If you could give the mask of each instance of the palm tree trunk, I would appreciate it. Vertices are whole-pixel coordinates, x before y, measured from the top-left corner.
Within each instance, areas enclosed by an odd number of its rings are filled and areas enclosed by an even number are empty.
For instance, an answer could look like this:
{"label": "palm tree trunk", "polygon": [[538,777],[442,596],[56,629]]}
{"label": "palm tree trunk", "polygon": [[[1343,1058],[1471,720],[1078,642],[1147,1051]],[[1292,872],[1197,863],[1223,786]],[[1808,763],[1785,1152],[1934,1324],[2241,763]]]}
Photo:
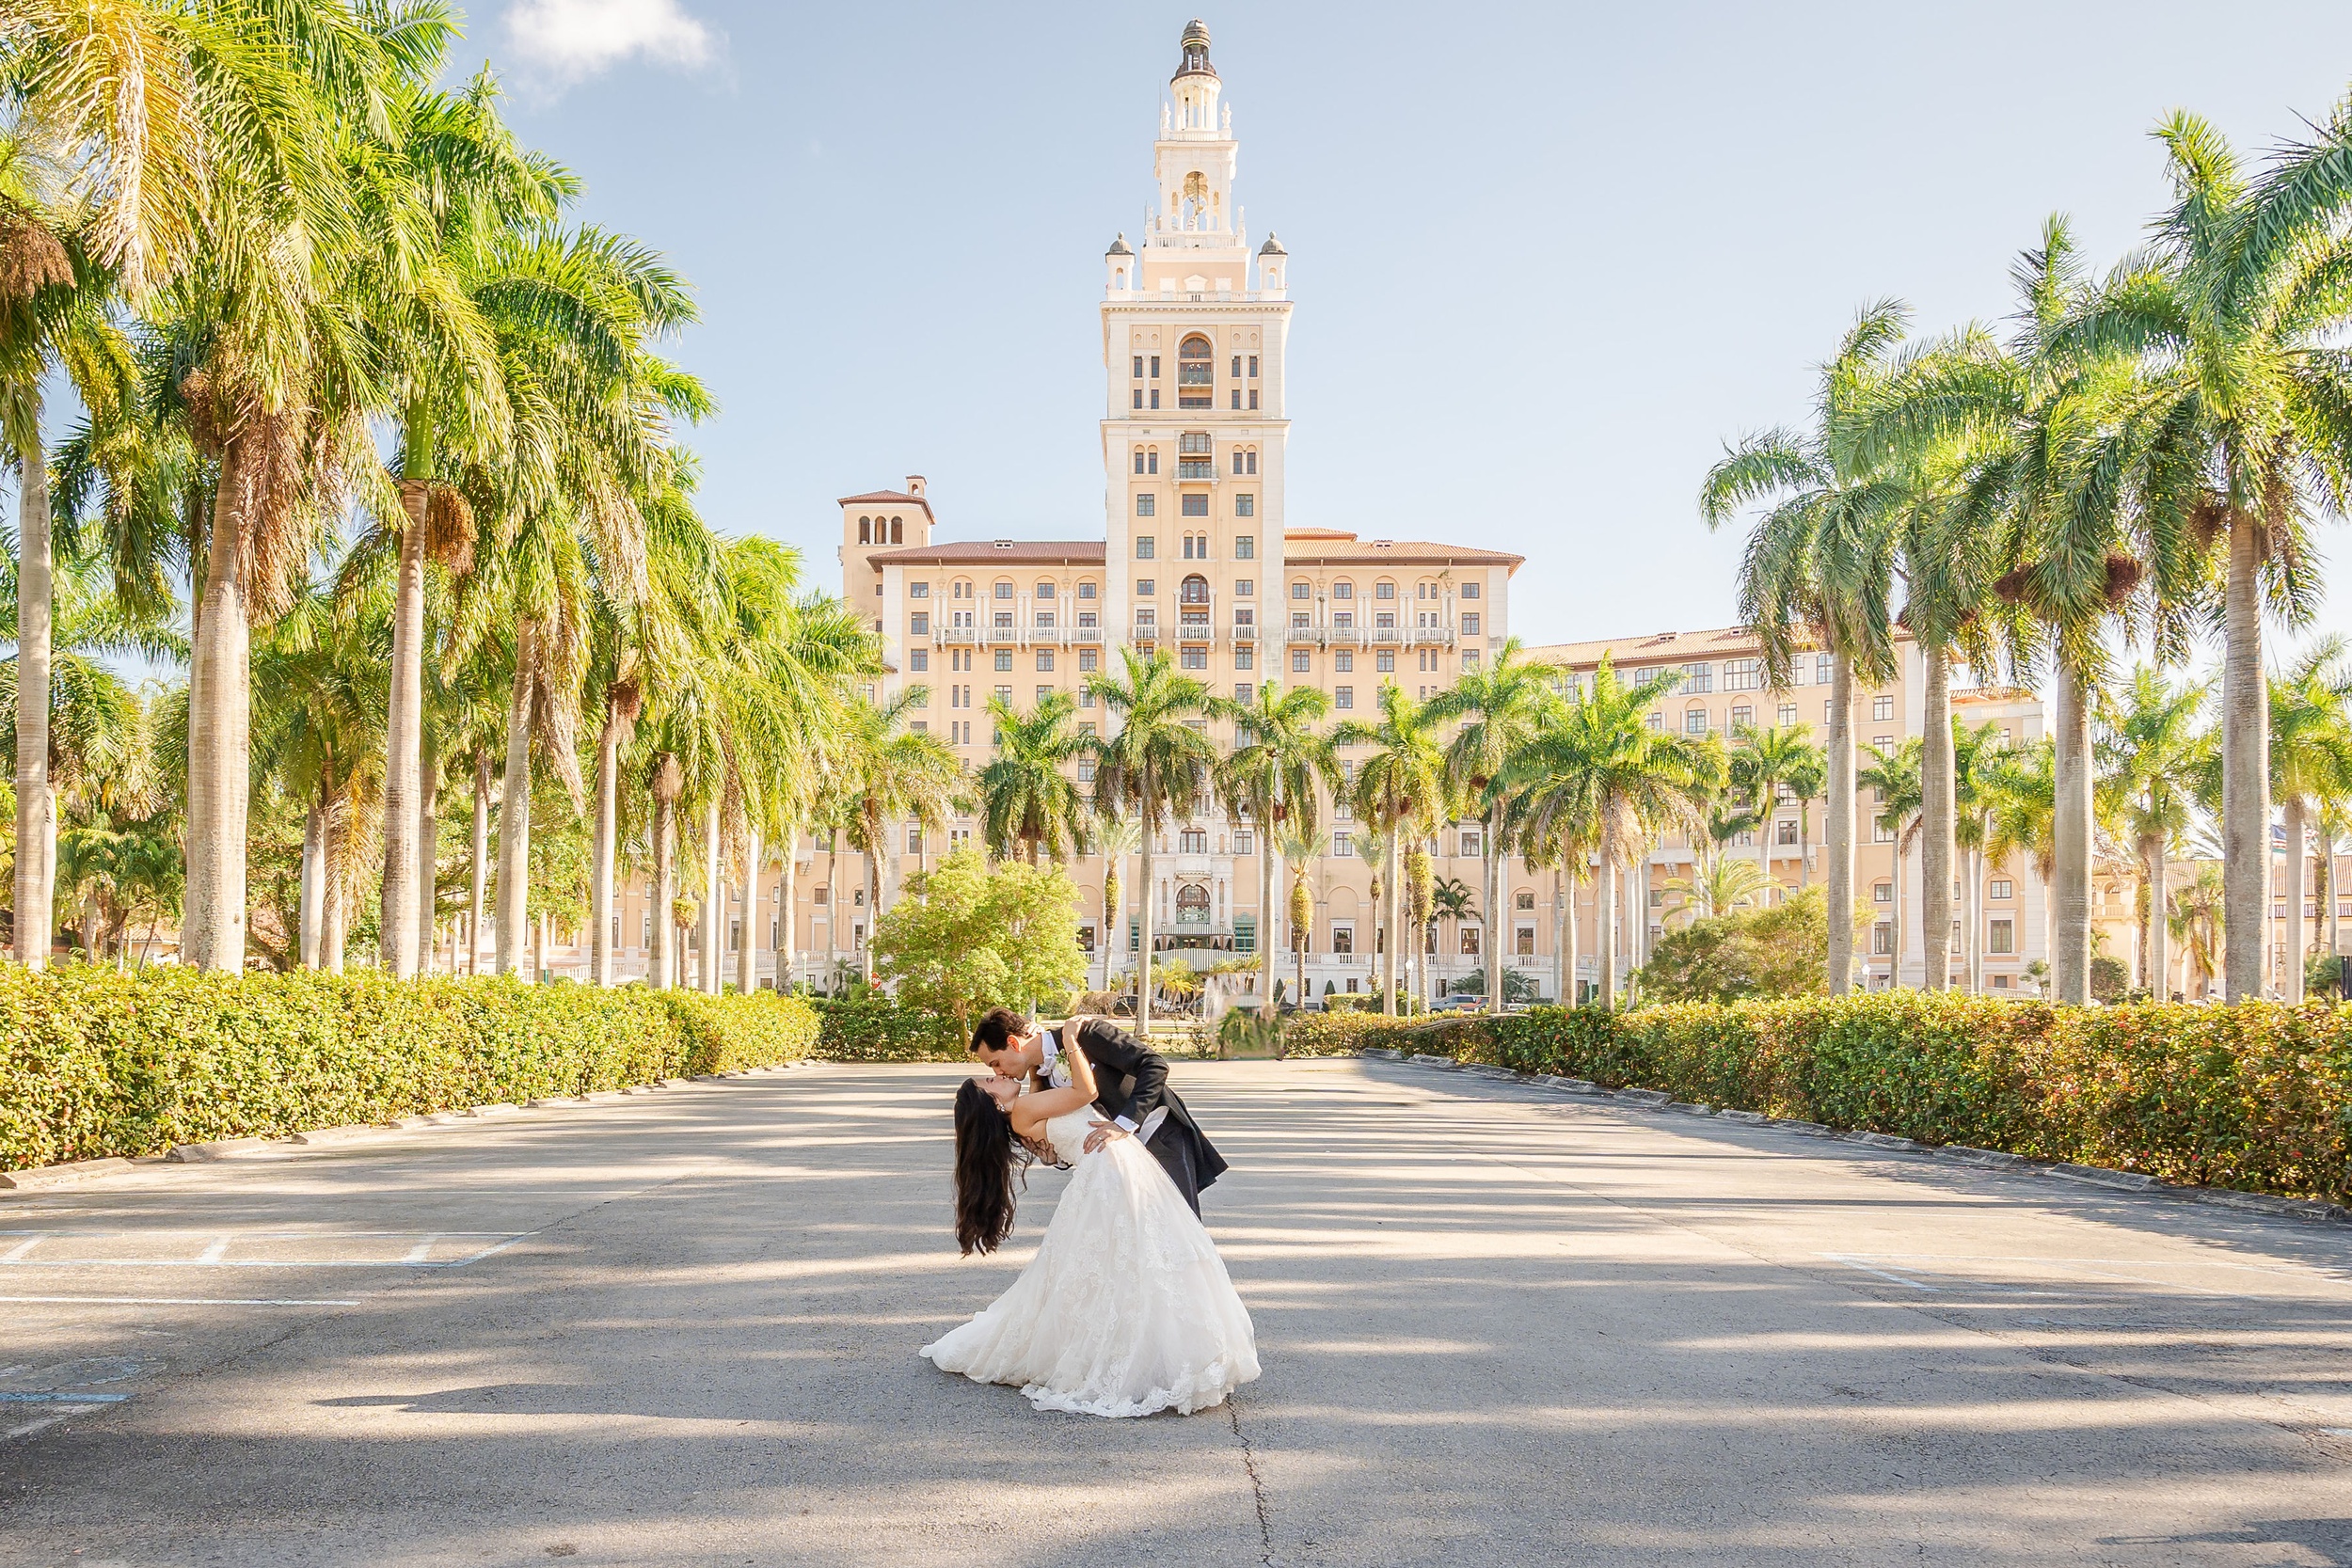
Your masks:
{"label": "palm tree trunk", "polygon": [[1274,1018],[1273,996],[1275,983],[1275,950],[1272,939],[1274,905],[1274,882],[1273,847],[1270,833],[1272,813],[1262,810],[1259,814],[1258,857],[1260,892],[1258,933],[1261,974],[1259,1017],[1263,1020]]}
{"label": "palm tree trunk", "polygon": [[1501,838],[1502,804],[1499,800],[1489,810],[1485,839],[1487,906],[1490,917],[1486,967],[1489,1007],[1500,1014],[1503,999],[1502,979],[1503,953],[1505,862],[1502,852]]}
{"label": "palm tree trunk", "polygon": [[1967,881],[1965,961],[1965,984],[1968,994],[1974,995],[1982,993],[1983,899],[1983,850],[1978,848],[1965,851],[1964,858]]}
{"label": "palm tree trunk", "polygon": [[532,977],[534,984],[547,984],[549,980],[547,957],[548,942],[548,915],[544,910],[531,924],[532,951]]}
{"label": "palm tree trunk", "polygon": [[1797,847],[1797,856],[1799,866],[1799,892],[1805,891],[1809,886],[1809,801],[1800,800],[1798,803],[1800,831]]}
{"label": "palm tree trunk", "polygon": [[192,648],[187,833],[183,961],[199,969],[238,974],[244,967],[246,922],[246,847],[250,764],[250,610],[246,595],[246,519],[255,508],[254,483],[242,438],[230,439],[221,457],[207,547],[205,579]]}
{"label": "palm tree trunk", "polygon": [[837,872],[839,860],[840,828],[836,825],[830,830],[828,847],[827,898],[827,967],[825,978],[828,986],[832,985],[839,965],[838,940],[841,911]]}
{"label": "palm tree trunk", "polygon": [[38,376],[23,387],[29,408],[29,436],[20,456],[19,563],[17,644],[18,674],[15,779],[16,798],[15,943],[17,961],[33,971],[47,967],[53,921],[55,804],[49,776],[53,562],[51,504],[44,451],[40,438],[40,393]]}
{"label": "palm tree trunk", "polygon": [[341,974],[344,970],[347,914],[345,880],[342,864],[342,841],[347,830],[347,805],[340,799],[337,783],[331,772],[322,787],[324,893],[322,917],[322,965],[326,972]]}
{"label": "palm tree trunk", "polygon": [[501,974],[510,974],[522,960],[527,921],[531,806],[531,726],[534,697],[533,658],[534,628],[527,617],[517,617],[516,629],[516,670],[508,723],[500,839],[497,899],[496,970]]}
{"label": "palm tree trunk", "polygon": [[[2326,834],[2324,865],[2326,870],[2327,898],[2326,910],[2328,956],[2332,959],[2340,955],[2341,918],[2336,859],[2337,846],[2334,832],[2330,831]],[[2340,1001],[2352,1002],[2352,997],[2339,997]]]}
{"label": "palm tree trunk", "polygon": [[320,968],[325,909],[326,865],[326,816],[320,804],[314,801],[307,811],[299,884],[298,960],[302,968],[312,970]]}
{"label": "palm tree trunk", "polygon": [[591,983],[601,988],[613,985],[615,869],[617,827],[618,759],[622,722],[612,697],[608,694],[604,721],[598,734],[596,787],[596,817],[592,848],[591,887]]}
{"label": "palm tree trunk", "polygon": [[649,983],[655,990],[669,990],[674,980],[675,919],[671,911],[675,899],[675,800],[665,799],[658,784],[654,794],[653,823],[653,904],[649,923]]}
{"label": "palm tree trunk", "polygon": [[707,807],[704,836],[705,883],[706,901],[702,925],[704,953],[698,974],[701,990],[707,994],[719,995],[723,989],[723,963],[726,904],[723,887],[723,801],[715,796]]}
{"label": "palm tree trunk", "polygon": [[417,480],[421,442],[413,422],[406,458],[410,468],[401,489],[406,524],[400,536],[396,568],[387,724],[387,755],[384,789],[384,860],[381,891],[382,967],[395,978],[407,979],[417,972],[421,951],[416,938],[422,769],[422,661],[427,486]]}
{"label": "palm tree trunk", "polygon": [[1564,1007],[1576,1005],[1577,886],[1572,857],[1564,857],[1562,872],[1562,896],[1556,920],[1555,943],[1557,965],[1555,1002]]}
{"label": "palm tree trunk", "polygon": [[2296,1005],[2304,1000],[2305,983],[2306,942],[2303,901],[2311,875],[2307,858],[2306,799],[2295,794],[2283,800],[2285,856],[2288,888],[2285,903],[2284,959],[2280,993],[2283,1001]]}
{"label": "palm tree trunk", "polygon": [[1946,651],[1926,648],[1921,775],[1923,787],[1921,868],[1924,988],[1933,992],[1947,989],[1949,983],[1954,842],[1956,813],[1953,740],[1949,693],[1949,664]]}
{"label": "palm tree trunk", "polygon": [[[1603,1008],[1613,1008],[1615,1002],[1616,932],[1621,918],[1617,880],[1617,850],[1613,834],[1605,832],[1598,860],[1597,893],[1597,1000]],[[1604,812],[1613,809],[1613,802],[1604,803]]]}
{"label": "palm tree trunk", "polygon": [[468,947],[466,972],[470,975],[478,975],[481,957],[481,933],[488,888],[489,864],[488,843],[491,784],[487,750],[477,747],[473,754],[474,775],[470,848],[470,885],[467,929]]}
{"label": "palm tree trunk", "polygon": [[1829,992],[1832,996],[1845,995],[1851,988],[1853,966],[1853,841],[1855,827],[1855,752],[1851,719],[1852,673],[1850,657],[1842,651],[1834,655],[1827,744],[1826,899]]}
{"label": "palm tree trunk", "polygon": [[416,917],[416,974],[430,975],[436,967],[437,904],[438,800],[439,768],[436,739],[428,730],[422,741],[418,840]]}
{"label": "palm tree trunk", "polygon": [[2263,666],[2260,583],[2261,546],[2254,516],[2233,510],[2229,522],[2223,669],[2222,758],[2223,766],[2224,999],[2233,1002],[2260,996],[2264,990],[2270,872],[2266,673]]}
{"label": "palm tree trunk", "polygon": [[[1401,823],[1391,826],[1383,859],[1384,870],[1381,914],[1384,929],[1382,933],[1382,1015],[1391,1017],[1397,1014],[1396,975],[1398,939],[1398,842],[1404,827]],[[1490,1005],[1495,1000],[1496,992],[1489,990]]]}
{"label": "palm tree trunk", "polygon": [[[1294,1000],[1294,1006],[1303,1007],[1305,997],[1305,967],[1308,942],[1311,934],[1310,926],[1294,921],[1291,934],[1295,962],[1295,982],[1297,993]],[[1303,878],[1303,868],[1296,876]]]}
{"label": "palm tree trunk", "polygon": [[878,913],[882,888],[881,851],[884,834],[879,828],[871,837],[869,848],[865,853],[867,887],[866,930],[859,946],[863,982],[870,990],[874,985],[874,939],[878,926]]}
{"label": "palm tree trunk", "polygon": [[790,972],[797,941],[796,915],[797,846],[801,835],[798,824],[787,820],[783,830],[775,962],[775,986],[779,995],[788,992],[792,984]]}
{"label": "palm tree trunk", "polygon": [[1903,873],[1906,858],[1905,847],[1899,834],[1893,846],[1892,863],[1891,948],[1888,990],[1900,989],[1900,967],[1904,952],[1906,928],[1905,880]]}
{"label": "palm tree trunk", "polygon": [[2090,1001],[2090,930],[2091,802],[2092,773],[2089,727],[2089,691],[2080,673],[2061,666],[2057,676],[2056,758],[2057,950],[2051,960],[2058,1002],[2084,1006]]}
{"label": "palm tree trunk", "polygon": [[756,827],[747,825],[744,852],[738,953],[737,989],[739,994],[749,996],[756,990],[756,947],[755,930],[761,853],[760,836]]}
{"label": "palm tree trunk", "polygon": [[1154,913],[1156,888],[1153,877],[1153,825],[1151,819],[1153,783],[1148,763],[1141,771],[1141,799],[1145,806],[1139,839],[1140,949],[1138,957],[1136,1010],[1136,1036],[1148,1045],[1154,934]]}
{"label": "palm tree trunk", "polygon": [[2169,871],[2164,835],[2158,834],[2143,838],[2141,847],[2149,894],[2143,958],[2153,1001],[2167,1001],[2169,987]]}

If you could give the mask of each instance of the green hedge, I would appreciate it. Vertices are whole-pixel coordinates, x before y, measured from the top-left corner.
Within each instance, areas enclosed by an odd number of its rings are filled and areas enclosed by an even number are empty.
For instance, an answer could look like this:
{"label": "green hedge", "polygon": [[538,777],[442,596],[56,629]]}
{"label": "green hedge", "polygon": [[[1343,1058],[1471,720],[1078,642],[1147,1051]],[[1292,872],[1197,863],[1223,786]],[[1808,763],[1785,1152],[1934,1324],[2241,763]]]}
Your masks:
{"label": "green hedge", "polygon": [[1963,1144],[2041,1159],[2139,1171],[2175,1182],[2352,1201],[2352,1007],[2250,1003],[2226,1006],[2159,1004],[2078,1009],[1962,995],[1903,992],[1724,1005],[1677,1004],[1622,1012],[1538,1006],[1455,1038],[1449,1055],[1522,1069],[1666,1091],[1681,1099],[1939,1144]]}
{"label": "green hedge", "polygon": [[794,1059],[812,1053],[818,1021],[805,1001],[765,995],[722,997],[474,978],[394,982],[373,973],[220,975],[169,967],[125,974],[100,966],[66,965],[41,973],[0,968],[0,1168],[160,1152],[176,1144],[294,1132],[496,1102],[564,1095]]}
{"label": "green hedge", "polygon": [[1282,1022],[1283,1053],[1287,1056],[1325,1056],[1353,1054],[1370,1047],[1469,1059],[1468,1053],[1484,1034],[1487,1021],[1481,1017],[1461,1017],[1433,1020],[1425,1016],[1392,1019],[1376,1013],[1303,1011],[1286,1016]]}
{"label": "green hedge", "polygon": [[877,990],[842,998],[813,998],[813,1005],[821,1026],[818,1053],[832,1061],[866,1063],[968,1060],[970,1033],[951,1015],[901,1006],[887,992]]}

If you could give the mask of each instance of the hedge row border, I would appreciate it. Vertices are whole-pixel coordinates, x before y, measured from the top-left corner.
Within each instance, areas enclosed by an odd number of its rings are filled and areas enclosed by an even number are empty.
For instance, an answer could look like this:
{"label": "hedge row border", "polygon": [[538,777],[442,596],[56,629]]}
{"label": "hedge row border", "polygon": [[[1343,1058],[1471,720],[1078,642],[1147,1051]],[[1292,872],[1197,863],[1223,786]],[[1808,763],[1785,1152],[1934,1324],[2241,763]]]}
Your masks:
{"label": "hedge row border", "polygon": [[1841,1129],[1701,1102],[1677,1101],[1664,1091],[1632,1088],[1611,1090],[1587,1080],[1522,1072],[1502,1067],[1381,1047],[1364,1047],[1359,1054],[1404,1065],[1521,1085],[1620,1110],[1682,1114],[1904,1155],[1920,1155],[1998,1173],[2062,1180],[2124,1195],[2137,1195],[2323,1224],[2352,1226],[2352,1209],[2324,1200],[2167,1181],[2146,1173],[2038,1160],[2024,1155],[1961,1145],[1934,1145],[1875,1132]]}
{"label": "hedge row border", "polygon": [[647,1084],[577,1095],[537,1098],[518,1106],[501,1103],[401,1117],[382,1122],[307,1130],[280,1137],[245,1137],[176,1145],[164,1154],[132,1158],[106,1157],[0,1172],[0,1193],[46,1193],[105,1177],[134,1172],[165,1164],[211,1164],[266,1153],[280,1156],[384,1141],[410,1132],[447,1128],[469,1128],[531,1112],[579,1109],[688,1085],[786,1073],[801,1068],[830,1065],[815,1057],[678,1078],[662,1078]]}

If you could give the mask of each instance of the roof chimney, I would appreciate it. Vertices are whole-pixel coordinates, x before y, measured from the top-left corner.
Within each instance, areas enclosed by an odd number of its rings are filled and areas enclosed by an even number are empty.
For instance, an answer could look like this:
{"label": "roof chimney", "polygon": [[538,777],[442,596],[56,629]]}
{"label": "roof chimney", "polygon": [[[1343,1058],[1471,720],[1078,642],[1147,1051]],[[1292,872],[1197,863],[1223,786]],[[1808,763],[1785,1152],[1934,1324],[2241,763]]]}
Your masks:
{"label": "roof chimney", "polygon": [[920,475],[908,475],[906,481],[906,492],[914,498],[922,498],[925,494],[925,478]]}

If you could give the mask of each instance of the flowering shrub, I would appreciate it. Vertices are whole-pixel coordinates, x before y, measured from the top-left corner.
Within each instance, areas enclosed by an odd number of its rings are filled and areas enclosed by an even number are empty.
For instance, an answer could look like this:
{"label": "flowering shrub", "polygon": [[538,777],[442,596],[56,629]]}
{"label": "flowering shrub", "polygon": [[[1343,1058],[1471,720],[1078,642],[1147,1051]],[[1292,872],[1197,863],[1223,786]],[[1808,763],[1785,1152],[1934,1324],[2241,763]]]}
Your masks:
{"label": "flowering shrub", "polygon": [[178,1143],[288,1132],[482,1104],[591,1091],[806,1056],[818,1038],[817,1016],[804,1001],[766,994],[722,996],[465,978],[395,982],[375,974],[217,974],[173,967],[123,974],[101,966],[68,965],[40,973],[0,968],[0,1168],[160,1152]]}

